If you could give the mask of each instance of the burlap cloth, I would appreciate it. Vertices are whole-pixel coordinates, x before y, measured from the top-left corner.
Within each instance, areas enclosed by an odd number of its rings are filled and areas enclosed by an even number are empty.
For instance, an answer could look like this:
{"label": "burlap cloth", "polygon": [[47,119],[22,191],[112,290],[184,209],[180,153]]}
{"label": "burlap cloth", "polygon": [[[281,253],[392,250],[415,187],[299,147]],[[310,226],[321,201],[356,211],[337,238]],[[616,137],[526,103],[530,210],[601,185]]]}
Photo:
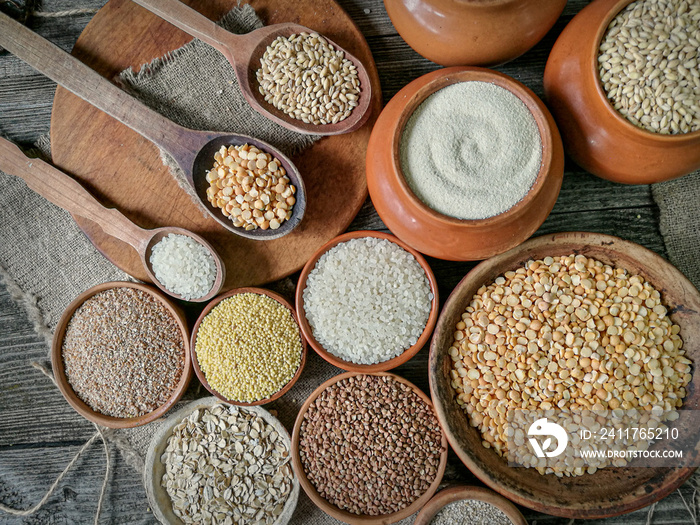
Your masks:
{"label": "burlap cloth", "polygon": [[[132,279],[102,256],[80,231],[70,215],[28,189],[22,180],[0,172],[0,274],[13,295],[27,310],[37,332],[44,336],[48,345],[61,314],[71,300],[89,287],[107,281]],[[266,119],[250,108],[241,94],[232,69],[221,54],[199,41],[194,41],[141,68],[138,73],[127,69],[117,80],[123,87],[159,112],[182,125],[196,129],[234,132],[251,135],[271,143],[289,155],[312,144],[318,138],[292,132]],[[266,408],[277,412],[279,419],[290,432],[301,404],[319,384],[343,371],[328,364],[311,351],[301,378],[287,394]],[[160,421],[135,429],[111,431],[106,435],[134,469],[134,475],[141,478],[146,450]],[[340,523],[319,510],[302,491],[291,523],[314,525]],[[252,8],[247,5],[228,14],[219,23],[232,32],[245,33],[263,25]],[[287,279],[270,286],[288,297],[293,297],[294,283]],[[196,378],[185,398],[208,395],[202,388],[197,388]],[[38,148],[45,156],[50,155],[48,140],[43,140]],[[178,172],[172,174],[188,194],[189,188]],[[163,162],[173,170],[173,165],[164,157]],[[412,524],[413,517],[404,521]]]}
{"label": "burlap cloth", "polygon": [[696,288],[700,289],[700,170],[687,176],[671,181],[652,185],[652,195],[659,208],[659,228],[664,239],[669,260],[694,284]]}

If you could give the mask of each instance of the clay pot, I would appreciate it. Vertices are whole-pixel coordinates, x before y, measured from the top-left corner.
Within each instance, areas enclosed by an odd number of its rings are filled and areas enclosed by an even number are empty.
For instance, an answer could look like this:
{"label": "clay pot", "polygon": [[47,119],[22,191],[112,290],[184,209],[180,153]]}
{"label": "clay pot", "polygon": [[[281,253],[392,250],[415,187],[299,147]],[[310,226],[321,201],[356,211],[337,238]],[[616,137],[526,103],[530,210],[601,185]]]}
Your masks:
{"label": "clay pot", "polygon": [[[592,474],[560,478],[553,474],[542,475],[534,469],[509,467],[507,459],[498,455],[493,448],[485,449],[480,432],[469,424],[466,413],[456,402],[450,371],[452,366],[448,350],[452,343],[455,326],[478,289],[508,271],[523,267],[527,260],[574,254],[581,254],[643,277],[660,291],[672,322],[678,325],[687,357],[696,364],[700,358],[700,294],[685,276],[662,257],[639,245],[612,236],[593,233],[576,232],[550,235],[535,238],[505,253],[481,263],[469,272],[455,288],[443,307],[431,344],[428,368],[431,396],[441,425],[453,450],[474,475],[491,488],[516,503],[543,513],[579,519],[597,519],[622,514],[650,505],[676,490],[694,472],[700,441],[700,428],[692,416],[700,404],[700,377],[696,372],[687,390],[678,424],[682,443],[673,444],[686,452],[673,467],[636,468],[632,467],[606,467]],[[662,439],[653,447],[665,445]]]}
{"label": "clay pot", "polygon": [[463,485],[457,485],[442,490],[435,495],[422,509],[416,518],[414,525],[429,525],[435,516],[446,506],[452,503],[464,500],[477,500],[492,505],[504,513],[513,525],[527,525],[527,522],[516,506],[508,500],[495,492],[483,487]]}
{"label": "clay pot", "polygon": [[599,46],[610,21],[633,0],[596,0],[579,12],[566,27],[554,45],[547,63],[544,76],[544,88],[548,104],[560,128],[567,152],[583,168],[598,176],[612,181],[631,184],[648,184],[676,178],[700,169],[700,131],[676,135],[660,135],[636,127],[619,114],[608,101],[600,84],[597,59]]}
{"label": "clay pot", "polygon": [[[437,490],[445,471],[448,453],[447,441],[442,433],[440,461],[435,479],[426,492],[419,497],[410,505],[401,510],[388,514],[374,516],[353,514],[332,504],[319,493],[306,475],[301,459],[300,450],[301,424],[310,407],[327,388],[342,380],[363,375],[362,373],[346,372],[330,379],[319,386],[308,398],[302,406],[297,416],[294,426],[292,436],[291,460],[294,472],[301,486],[311,500],[317,507],[330,516],[345,523],[352,525],[389,525],[402,520],[417,512],[430,500]],[[403,378],[394,374],[383,372],[369,373],[365,375],[386,376],[407,386],[421,398],[429,407],[433,407],[430,397],[425,394],[415,385]]]}
{"label": "clay pot", "polygon": [[[354,231],[338,236],[322,246],[309,260],[304,267],[299,278],[296,290],[296,305],[301,331],[311,347],[325,360],[331,364],[344,370],[361,373],[371,373],[388,371],[405,363],[417,354],[427,343],[437,320],[439,308],[438,289],[437,282],[431,268],[423,256],[412,248],[392,235],[376,231]],[[433,297],[429,316],[423,332],[415,344],[405,350],[399,355],[391,359],[374,364],[358,364],[339,358],[324,348],[315,338],[311,327],[306,317],[304,306],[304,292],[309,274],[315,267],[320,257],[338,244],[354,239],[371,237],[389,240],[413,255],[423,269],[428,280]]]}
{"label": "clay pot", "polygon": [[567,0],[384,0],[385,8],[396,30],[412,48],[427,59],[444,66],[468,65],[491,66],[506,62],[520,56],[541,40],[557,20],[564,8]]}
{"label": "clay pot", "polygon": [[[380,115],[371,134],[367,151],[367,176],[369,192],[376,210],[388,228],[401,240],[422,253],[442,259],[463,261],[484,259],[505,251],[521,243],[536,231],[551,211],[560,191],[564,167],[564,153],[559,133],[552,117],[542,101],[524,85],[502,73],[480,68],[454,67],[435,71],[420,77],[407,85],[389,102]],[[407,184],[402,173],[399,155],[400,140],[405,124],[414,111],[429,95],[449,85],[466,81],[480,81],[492,83],[508,90],[519,98],[527,107],[535,119],[542,141],[542,160],[540,170],[533,185],[523,199],[505,212],[489,218],[476,220],[462,220],[438,213],[418,199]]]}

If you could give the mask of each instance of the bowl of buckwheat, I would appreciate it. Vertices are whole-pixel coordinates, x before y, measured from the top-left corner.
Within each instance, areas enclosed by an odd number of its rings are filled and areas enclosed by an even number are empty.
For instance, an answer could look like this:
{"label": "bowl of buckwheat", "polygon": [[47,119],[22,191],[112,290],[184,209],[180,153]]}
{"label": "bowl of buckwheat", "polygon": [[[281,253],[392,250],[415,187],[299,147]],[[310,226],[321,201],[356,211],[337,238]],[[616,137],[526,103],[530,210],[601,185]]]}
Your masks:
{"label": "bowl of buckwheat", "polygon": [[437,490],[445,470],[448,450],[446,441],[429,397],[414,385],[397,375],[385,372],[367,373],[347,372],[334,377],[319,386],[309,397],[300,410],[292,433],[292,464],[301,486],[312,501],[329,516],[350,524],[391,524],[411,516],[426,504]]}
{"label": "bowl of buckwheat", "polygon": [[700,358],[700,294],[675,267],[650,250],[616,237],[579,231],[538,237],[476,266],[455,288],[442,310],[431,344],[429,363],[430,389],[436,412],[450,444],[464,464],[487,485],[518,504],[549,514],[579,519],[607,517],[630,512],[658,501],[681,485],[694,471],[700,447],[700,423],[695,416],[700,400],[693,364]]}
{"label": "bowl of buckwheat", "polygon": [[605,179],[630,184],[649,184],[684,176],[700,168],[700,87],[697,74],[700,51],[700,20],[695,3],[684,0],[599,0],[588,5],[573,18],[558,38],[549,56],[544,75],[544,88],[546,99],[559,127],[567,153],[586,170]]}
{"label": "bowl of buckwheat", "polygon": [[289,522],[296,507],[299,493],[299,483],[294,474],[290,462],[290,436],[280,422],[262,407],[239,407],[225,403],[214,397],[209,397],[186,404],[164,421],[153,436],[145,461],[144,482],[150,506],[159,522],[168,525],[203,523],[259,523],[269,525],[283,525]]}

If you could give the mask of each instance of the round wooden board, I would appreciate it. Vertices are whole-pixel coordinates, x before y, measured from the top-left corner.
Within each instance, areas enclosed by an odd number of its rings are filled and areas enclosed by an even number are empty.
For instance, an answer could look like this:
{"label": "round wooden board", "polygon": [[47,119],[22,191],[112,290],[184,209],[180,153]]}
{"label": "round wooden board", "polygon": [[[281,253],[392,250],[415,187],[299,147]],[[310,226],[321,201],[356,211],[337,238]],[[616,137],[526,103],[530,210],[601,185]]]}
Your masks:
{"label": "round wooden board", "polygon": [[[300,226],[291,234],[273,241],[252,241],[236,236],[203,215],[176,183],[162,163],[156,146],[117,121],[61,87],[56,90],[51,122],[51,143],[54,163],[81,182],[107,206],[115,206],[134,222],[142,227],[173,226],[187,228],[205,237],[220,253],[227,267],[227,276],[223,291],[237,287],[263,284],[286,276],[300,269],[319,247],[346,229],[366,199],[367,189],[364,166],[366,147],[373,124],[381,108],[381,93],[377,71],[369,47],[360,31],[348,15],[332,0],[250,0],[251,4],[265,23],[296,22],[325,34],[359,58],[368,69],[373,91],[372,114],[368,122],[359,130],[349,134],[323,138],[293,159],[303,177],[308,194],[306,215]],[[137,70],[143,64],[185,44],[193,38],[128,0],[110,0],[95,16],[78,39],[72,54],[110,80],[129,66]],[[117,266],[138,279],[149,280],[135,251],[129,246],[107,235],[95,223],[75,216],[79,226],[98,249]],[[214,21],[238,4],[233,0],[183,0]]]}

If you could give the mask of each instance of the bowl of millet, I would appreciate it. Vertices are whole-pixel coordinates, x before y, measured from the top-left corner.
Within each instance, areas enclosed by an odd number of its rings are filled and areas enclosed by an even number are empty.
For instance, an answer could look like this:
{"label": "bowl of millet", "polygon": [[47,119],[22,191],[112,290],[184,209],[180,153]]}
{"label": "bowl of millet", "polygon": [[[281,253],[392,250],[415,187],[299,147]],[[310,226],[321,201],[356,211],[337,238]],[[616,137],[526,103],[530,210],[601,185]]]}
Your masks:
{"label": "bowl of millet", "polygon": [[202,312],[193,329],[191,341],[192,360],[195,373],[207,390],[220,399],[232,404],[244,406],[265,404],[278,398],[290,389],[300,376],[306,360],[306,342],[299,327],[297,315],[292,306],[283,296],[265,289],[249,287],[235,289],[219,296],[209,303]]}

